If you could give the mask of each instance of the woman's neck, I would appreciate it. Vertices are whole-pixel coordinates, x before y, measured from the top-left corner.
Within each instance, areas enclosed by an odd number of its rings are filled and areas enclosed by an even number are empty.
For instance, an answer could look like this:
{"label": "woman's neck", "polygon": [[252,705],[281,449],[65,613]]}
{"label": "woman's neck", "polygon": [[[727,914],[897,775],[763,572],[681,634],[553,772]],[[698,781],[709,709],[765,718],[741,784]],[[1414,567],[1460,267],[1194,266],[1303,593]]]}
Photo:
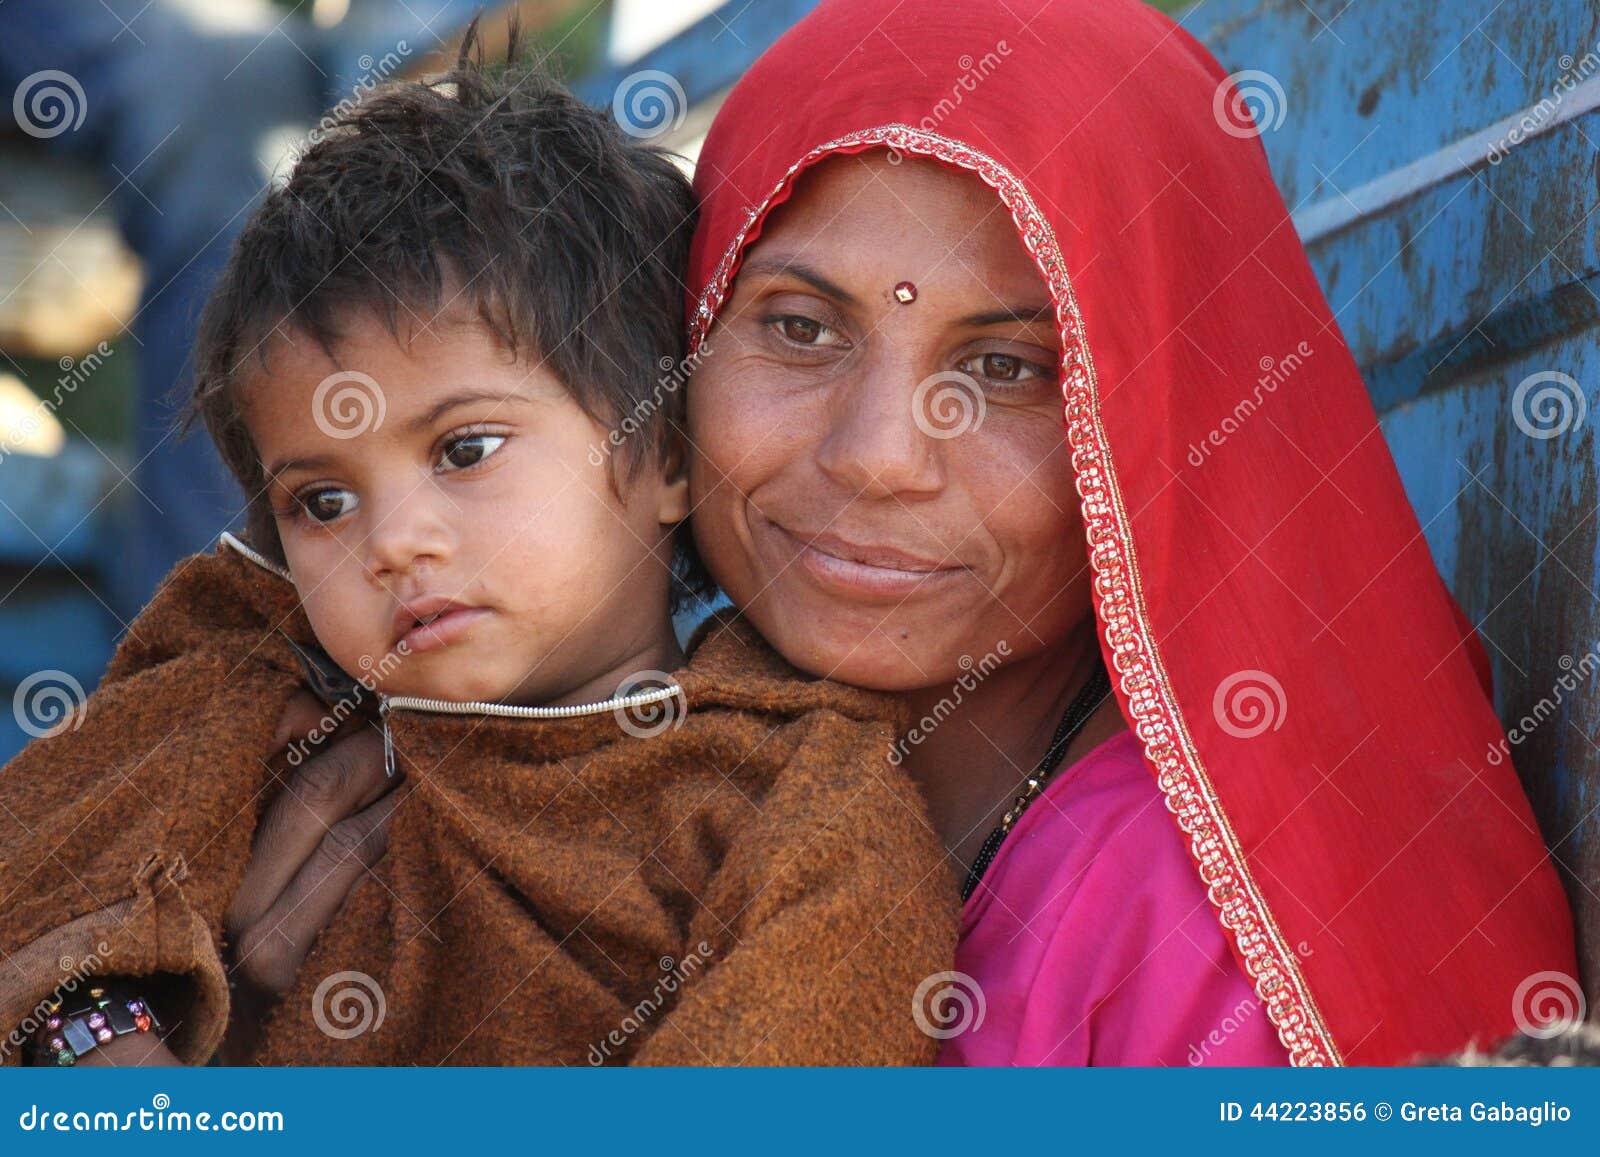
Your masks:
{"label": "woman's neck", "polygon": [[[923,729],[915,744],[903,741],[904,765],[922,790],[933,823],[945,847],[966,869],[1042,759],[1066,709],[1091,676],[1098,648],[1091,630],[1058,647],[1004,665],[970,688],[942,684],[904,694],[916,728],[924,717],[942,720],[931,729]],[[1060,766],[1064,767],[1126,726],[1113,695],[1105,700],[1069,744]]]}

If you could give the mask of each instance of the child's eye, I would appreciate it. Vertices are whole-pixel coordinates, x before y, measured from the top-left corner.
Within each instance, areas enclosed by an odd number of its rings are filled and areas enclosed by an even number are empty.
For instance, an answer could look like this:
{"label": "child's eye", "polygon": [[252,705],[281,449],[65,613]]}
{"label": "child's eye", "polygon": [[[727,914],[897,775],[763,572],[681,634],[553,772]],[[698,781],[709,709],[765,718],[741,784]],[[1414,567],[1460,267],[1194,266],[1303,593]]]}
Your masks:
{"label": "child's eye", "polygon": [[319,523],[331,522],[354,509],[357,503],[357,497],[353,491],[341,488],[323,487],[296,495],[296,501],[308,517]]}
{"label": "child's eye", "polygon": [[1013,384],[1047,376],[1051,371],[1046,367],[1011,354],[987,353],[968,358],[956,366],[960,371],[994,381]]}
{"label": "child's eye", "polygon": [[440,473],[470,468],[492,455],[506,440],[506,436],[488,433],[474,433],[448,441],[436,469]]}

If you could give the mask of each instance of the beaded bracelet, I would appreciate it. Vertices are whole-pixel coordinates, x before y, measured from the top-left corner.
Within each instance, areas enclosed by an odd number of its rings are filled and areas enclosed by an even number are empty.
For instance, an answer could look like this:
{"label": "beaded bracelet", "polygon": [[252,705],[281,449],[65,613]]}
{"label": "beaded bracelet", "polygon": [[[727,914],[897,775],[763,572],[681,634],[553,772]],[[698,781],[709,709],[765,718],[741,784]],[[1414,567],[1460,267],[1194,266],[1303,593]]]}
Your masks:
{"label": "beaded bracelet", "polygon": [[60,1066],[73,1066],[82,1055],[127,1033],[157,1031],[161,1036],[163,1027],[146,1000],[108,992],[105,987],[91,987],[89,991],[90,1005],[72,1012],[64,1012],[61,1000],[51,1000],[46,1007],[46,1018],[34,1041],[36,1052],[48,1062]]}

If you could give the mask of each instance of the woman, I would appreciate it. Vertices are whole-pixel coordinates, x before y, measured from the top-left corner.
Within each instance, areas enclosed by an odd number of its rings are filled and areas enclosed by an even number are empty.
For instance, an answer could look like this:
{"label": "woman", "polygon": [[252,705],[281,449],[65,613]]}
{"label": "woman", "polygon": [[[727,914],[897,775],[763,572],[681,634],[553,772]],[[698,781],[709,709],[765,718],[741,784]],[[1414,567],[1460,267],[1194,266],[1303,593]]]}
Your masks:
{"label": "woman", "polygon": [[[923,718],[895,751],[919,780],[955,871],[970,887],[955,974],[928,978],[929,1021],[951,1063],[1398,1063],[1506,1035],[1537,1011],[1515,1007],[1548,972],[1574,972],[1571,918],[1515,775],[1481,758],[1501,732],[1479,676],[1482,654],[1438,578],[1352,362],[1270,177],[1260,145],[1233,120],[1235,94],[1219,66],[1184,32],[1134,0],[826,0],[758,62],[721,109],[697,167],[703,210],[690,276],[697,369],[690,396],[696,540],[716,580],[787,659],[813,674],[907,694]],[[358,738],[318,775],[315,816],[277,806],[235,907],[241,978],[275,991],[361,871],[358,860],[321,855],[326,831],[368,833],[383,820],[382,774]]]}
{"label": "woman", "polygon": [[[1267,1061],[1255,1032],[1268,1020],[1292,1063],[1395,1063],[1513,1031],[1530,977],[1574,970],[1569,915],[1518,782],[1482,758],[1501,731],[1394,468],[1359,378],[1224,71],[1185,31],[1135,0],[869,2],[830,0],[766,53],[722,107],[697,165],[702,214],[689,280],[697,311],[691,342],[711,347],[690,392],[697,542],[720,585],[785,657],[815,674],[907,692],[936,727],[905,754],[955,860],[969,866],[1102,652],[1132,736],[1080,735],[1067,757],[1083,756],[1026,805],[968,902],[958,965],[985,993],[990,1024],[950,1039],[948,1059],[1029,1063]],[[947,718],[938,710],[972,661],[1007,641],[1010,653]],[[1241,966],[1254,979],[1265,1016],[1230,1000]],[[1187,832],[1197,871],[1177,874],[1176,827]]]}

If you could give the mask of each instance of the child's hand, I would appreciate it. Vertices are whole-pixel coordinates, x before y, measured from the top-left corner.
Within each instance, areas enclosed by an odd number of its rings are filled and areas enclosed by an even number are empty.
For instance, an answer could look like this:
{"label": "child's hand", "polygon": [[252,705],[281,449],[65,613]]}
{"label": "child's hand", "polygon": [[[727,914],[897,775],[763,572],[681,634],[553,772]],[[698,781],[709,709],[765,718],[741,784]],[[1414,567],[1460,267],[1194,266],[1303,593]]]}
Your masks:
{"label": "child's hand", "polygon": [[[244,877],[225,919],[233,956],[229,967],[235,984],[232,1022],[222,1048],[223,1063],[246,1063],[255,1047],[262,1014],[290,986],[315,937],[386,848],[388,819],[396,802],[391,791],[403,778],[384,775],[381,735],[363,719],[355,718],[289,774],[285,790],[264,811]],[[285,745],[306,735],[328,711],[310,693],[301,693],[287,708],[277,734]]]}
{"label": "child's hand", "polygon": [[82,1056],[76,1063],[80,1066],[146,1067],[183,1066],[181,1062],[155,1033],[128,1033],[119,1036],[109,1043],[97,1047]]}

